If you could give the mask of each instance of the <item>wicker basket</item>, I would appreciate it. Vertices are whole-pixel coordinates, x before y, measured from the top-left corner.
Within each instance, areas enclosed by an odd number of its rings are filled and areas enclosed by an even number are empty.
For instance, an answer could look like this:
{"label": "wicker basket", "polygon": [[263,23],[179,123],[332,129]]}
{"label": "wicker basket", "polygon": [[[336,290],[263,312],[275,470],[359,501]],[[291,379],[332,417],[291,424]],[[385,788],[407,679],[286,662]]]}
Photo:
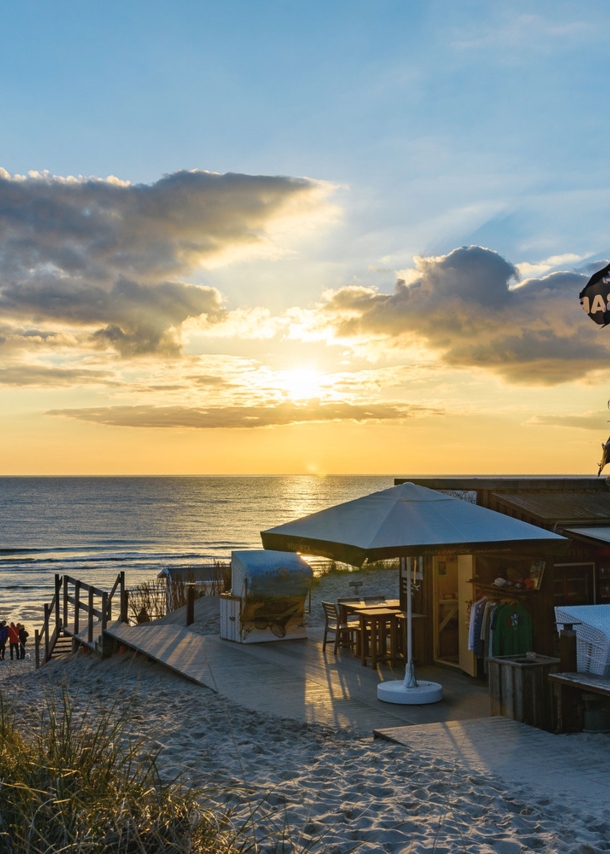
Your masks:
{"label": "wicker basket", "polygon": [[555,606],[555,615],[557,623],[573,623],[577,638],[577,666],[578,672],[587,673],[603,676],[610,676],[610,605],[583,605],[579,606]]}

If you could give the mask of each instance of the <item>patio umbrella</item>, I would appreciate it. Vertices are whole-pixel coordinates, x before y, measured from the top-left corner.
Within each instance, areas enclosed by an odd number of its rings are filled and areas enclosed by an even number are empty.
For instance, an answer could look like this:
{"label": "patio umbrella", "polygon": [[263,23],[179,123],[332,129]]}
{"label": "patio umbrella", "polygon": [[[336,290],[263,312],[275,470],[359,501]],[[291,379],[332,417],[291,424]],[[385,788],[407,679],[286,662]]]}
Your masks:
{"label": "patio umbrella", "polygon": [[359,567],[363,562],[439,553],[470,554],[508,551],[517,544],[530,546],[532,550],[548,552],[560,549],[569,541],[564,537],[505,515],[412,483],[403,484],[338,505],[261,532],[263,548],[324,556]]}
{"label": "patio umbrella", "polygon": [[[409,558],[438,553],[466,554],[507,552],[517,545],[526,546],[528,550],[549,552],[563,549],[569,540],[556,534],[505,515],[412,483],[403,484],[344,503],[261,532],[263,548],[324,556],[359,567],[366,561],[401,558],[403,570]],[[407,611],[407,635],[408,641],[407,670],[403,687],[407,689],[416,687],[412,656],[411,593],[412,580],[409,572]],[[421,700],[397,699],[390,702],[421,702]]]}

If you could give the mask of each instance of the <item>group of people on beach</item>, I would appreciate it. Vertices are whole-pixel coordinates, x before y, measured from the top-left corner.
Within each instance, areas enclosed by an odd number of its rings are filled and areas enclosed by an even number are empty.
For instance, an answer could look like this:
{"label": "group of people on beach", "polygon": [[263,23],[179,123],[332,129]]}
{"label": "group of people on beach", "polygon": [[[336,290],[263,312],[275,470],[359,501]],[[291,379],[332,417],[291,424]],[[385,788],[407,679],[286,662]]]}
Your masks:
{"label": "group of people on beach", "polygon": [[25,647],[29,634],[22,624],[11,622],[9,626],[5,619],[0,622],[0,659],[4,661],[6,652],[6,644],[9,643],[10,649],[10,659],[25,659]]}

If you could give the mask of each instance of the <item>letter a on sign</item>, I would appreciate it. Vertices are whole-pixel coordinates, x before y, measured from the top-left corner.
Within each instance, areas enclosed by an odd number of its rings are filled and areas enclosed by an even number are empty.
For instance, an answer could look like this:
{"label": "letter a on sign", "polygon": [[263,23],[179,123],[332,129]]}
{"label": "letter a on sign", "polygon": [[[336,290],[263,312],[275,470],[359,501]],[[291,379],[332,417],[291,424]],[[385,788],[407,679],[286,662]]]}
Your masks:
{"label": "letter a on sign", "polygon": [[593,321],[602,327],[610,324],[610,307],[608,303],[610,296],[610,263],[607,266],[594,274],[579,295],[580,303],[584,310]]}

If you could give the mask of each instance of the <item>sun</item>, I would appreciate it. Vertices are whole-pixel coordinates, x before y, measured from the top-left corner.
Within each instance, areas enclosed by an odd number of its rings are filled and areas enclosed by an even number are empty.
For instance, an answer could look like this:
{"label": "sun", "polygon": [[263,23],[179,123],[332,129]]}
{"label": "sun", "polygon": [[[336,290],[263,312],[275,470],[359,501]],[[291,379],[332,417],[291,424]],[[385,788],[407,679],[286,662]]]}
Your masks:
{"label": "sun", "polygon": [[299,401],[319,397],[321,392],[320,385],[320,376],[318,372],[312,369],[296,369],[283,373],[281,381],[282,386],[293,401]]}

